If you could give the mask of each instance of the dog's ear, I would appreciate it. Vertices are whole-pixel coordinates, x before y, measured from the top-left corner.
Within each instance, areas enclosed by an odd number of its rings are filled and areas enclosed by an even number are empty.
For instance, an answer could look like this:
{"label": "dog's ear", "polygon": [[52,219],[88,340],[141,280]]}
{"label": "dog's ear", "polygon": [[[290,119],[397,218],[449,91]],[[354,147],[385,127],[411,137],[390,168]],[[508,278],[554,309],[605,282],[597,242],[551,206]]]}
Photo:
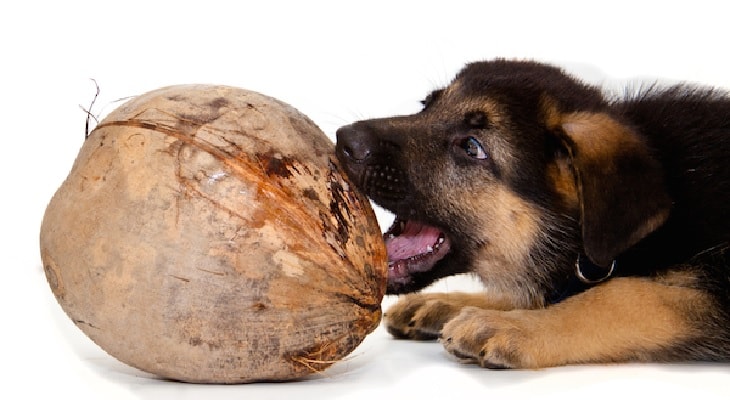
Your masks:
{"label": "dog's ear", "polygon": [[554,114],[551,122],[559,124],[553,128],[564,145],[572,166],[577,192],[585,254],[596,265],[609,268],[617,256],[663,224],[669,215],[671,200],[665,187],[662,167],[644,140],[630,127],[605,114],[599,113],[578,112],[561,115],[556,121]]}

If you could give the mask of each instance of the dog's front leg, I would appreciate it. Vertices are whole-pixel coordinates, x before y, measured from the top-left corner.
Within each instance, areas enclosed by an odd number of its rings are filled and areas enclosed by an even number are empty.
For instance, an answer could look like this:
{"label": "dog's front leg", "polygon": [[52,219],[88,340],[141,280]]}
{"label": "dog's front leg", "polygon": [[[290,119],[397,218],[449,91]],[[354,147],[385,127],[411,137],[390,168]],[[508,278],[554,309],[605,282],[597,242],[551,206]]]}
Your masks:
{"label": "dog's front leg", "polygon": [[401,339],[426,340],[433,340],[437,339],[445,323],[460,313],[464,307],[473,307],[487,309],[508,310],[514,308],[512,299],[499,297],[482,292],[478,293],[457,293],[415,293],[406,295],[400,298],[398,302],[387,310],[384,319],[387,330],[395,337]]}
{"label": "dog's front leg", "polygon": [[445,325],[442,331],[441,341],[449,352],[458,357],[491,368],[537,368],[580,363],[599,363],[623,361],[646,361],[686,359],[687,355],[673,356],[674,351],[690,341],[696,341],[707,335],[700,321],[707,321],[715,306],[708,295],[701,291],[646,278],[616,278],[544,309],[499,311],[467,307]]}

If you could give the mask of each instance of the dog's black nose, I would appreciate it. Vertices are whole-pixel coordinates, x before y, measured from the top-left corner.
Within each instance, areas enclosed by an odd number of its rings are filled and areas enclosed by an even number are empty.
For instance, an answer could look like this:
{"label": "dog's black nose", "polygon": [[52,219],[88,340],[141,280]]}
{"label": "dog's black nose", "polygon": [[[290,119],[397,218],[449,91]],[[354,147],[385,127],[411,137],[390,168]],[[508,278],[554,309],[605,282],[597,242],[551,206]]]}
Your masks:
{"label": "dog's black nose", "polygon": [[339,128],[336,133],[337,140],[336,149],[337,155],[341,160],[358,163],[366,161],[372,156],[374,149],[377,144],[373,135],[364,129],[353,124]]}

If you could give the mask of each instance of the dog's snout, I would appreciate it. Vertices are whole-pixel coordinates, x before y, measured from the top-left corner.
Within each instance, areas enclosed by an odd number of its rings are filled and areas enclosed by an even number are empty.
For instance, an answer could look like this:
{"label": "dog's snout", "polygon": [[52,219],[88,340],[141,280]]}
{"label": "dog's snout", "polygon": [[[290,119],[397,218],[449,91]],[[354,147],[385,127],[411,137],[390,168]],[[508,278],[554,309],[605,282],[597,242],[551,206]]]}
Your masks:
{"label": "dog's snout", "polygon": [[376,145],[373,135],[365,129],[359,128],[354,125],[348,125],[340,128],[336,133],[337,139],[336,151],[339,157],[346,160],[357,163],[365,161],[370,158]]}
{"label": "dog's snout", "polygon": [[388,129],[392,127],[390,120],[366,120],[342,127],[336,133],[337,140],[336,149],[336,156],[348,176],[359,189],[373,200],[385,207],[397,207],[408,194],[409,186],[407,176],[400,163],[400,145],[393,140],[395,137],[393,131]]}

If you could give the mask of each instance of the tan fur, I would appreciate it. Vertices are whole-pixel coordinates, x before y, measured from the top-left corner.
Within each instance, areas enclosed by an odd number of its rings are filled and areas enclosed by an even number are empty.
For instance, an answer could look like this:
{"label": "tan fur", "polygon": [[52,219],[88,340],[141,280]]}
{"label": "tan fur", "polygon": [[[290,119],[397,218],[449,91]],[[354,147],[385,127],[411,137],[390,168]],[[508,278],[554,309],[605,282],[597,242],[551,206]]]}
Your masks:
{"label": "tan fur", "polygon": [[[448,351],[462,358],[470,358],[484,366],[500,366],[514,368],[536,368],[562,365],[570,363],[598,363],[622,361],[652,361],[641,356],[687,340],[701,333],[694,330],[691,319],[701,317],[693,314],[698,311],[711,309],[708,294],[691,288],[669,285],[648,279],[630,278],[616,278],[594,289],[570,298],[563,302],[541,310],[515,310],[506,312],[467,307],[443,327],[442,333],[444,344]],[[685,276],[678,281],[686,281],[690,276]]]}
{"label": "tan fur", "polygon": [[577,210],[579,207],[579,202],[578,189],[576,185],[575,178],[568,161],[561,159],[548,166],[546,173],[548,180],[556,192],[560,195],[562,202],[562,207],[568,210]]}
{"label": "tan fur", "polygon": [[561,116],[560,123],[561,127],[576,144],[580,151],[579,157],[601,165],[605,168],[613,168],[613,155],[628,148],[643,147],[644,144],[635,133],[631,132],[627,126],[618,122],[609,115],[597,113],[578,112]]}
{"label": "tan fur", "polygon": [[688,270],[672,271],[668,271],[663,274],[656,277],[655,280],[660,283],[671,286],[689,287],[687,288],[695,287],[698,283],[698,279],[696,274],[691,273],[692,269],[686,269]]}
{"label": "tan fur", "polygon": [[[549,165],[546,173],[548,180],[559,195],[563,201],[563,206],[569,209],[577,209],[579,206],[579,198],[578,189],[576,185],[576,178],[569,159],[558,158],[555,163]],[[560,111],[554,99],[544,94],[540,100],[540,118],[548,129],[552,131],[559,131],[563,129],[561,125],[566,118]]]}
{"label": "tan fur", "polygon": [[[538,274],[540,269],[536,269],[530,257],[530,250],[538,238],[540,214],[536,208],[502,185],[496,185],[490,191],[489,195],[479,197],[483,199],[488,198],[489,202],[480,201],[476,209],[480,209],[483,221],[482,226],[491,228],[486,230],[490,233],[476,258],[476,273],[481,279],[487,290],[503,293],[505,298],[509,298],[513,307],[533,308],[543,300],[538,294],[537,281],[524,278]],[[501,226],[511,227],[502,231],[492,229]]]}
{"label": "tan fur", "polygon": [[540,99],[540,115],[538,117],[549,130],[554,131],[561,129],[560,127],[563,116],[555,100],[550,96],[543,94]]}
{"label": "tan fur", "polygon": [[442,96],[445,102],[453,101],[454,107],[450,110],[464,114],[470,112],[481,111],[485,113],[488,117],[491,125],[502,126],[506,124],[505,116],[509,114],[505,113],[504,105],[489,97],[473,97],[466,101],[462,100],[469,97],[462,94],[462,89],[461,82],[457,80],[446,88]]}

